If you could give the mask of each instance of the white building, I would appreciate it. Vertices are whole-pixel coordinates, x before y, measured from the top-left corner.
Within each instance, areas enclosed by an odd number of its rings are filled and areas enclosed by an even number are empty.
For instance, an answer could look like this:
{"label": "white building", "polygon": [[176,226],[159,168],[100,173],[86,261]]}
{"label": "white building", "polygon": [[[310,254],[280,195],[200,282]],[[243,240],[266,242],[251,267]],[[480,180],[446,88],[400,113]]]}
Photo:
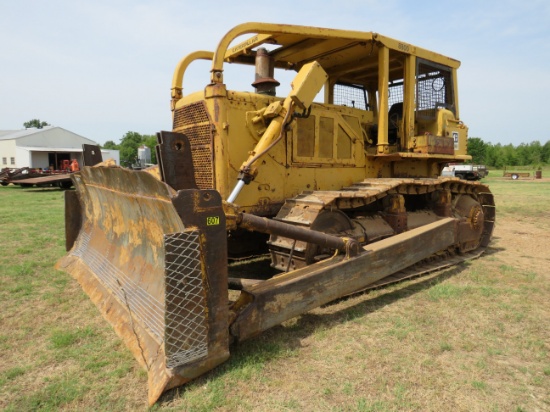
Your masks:
{"label": "white building", "polygon": [[[19,130],[0,130],[0,169],[7,168],[20,168],[25,167],[46,169],[52,167],[60,170],[60,164],[66,160],[77,159],[80,165],[83,165],[82,152],[82,144],[96,145],[98,143],[60,127],[48,126],[40,129],[34,128]],[[103,159],[111,158],[115,160],[116,164],[120,164],[119,151],[102,149]]]}

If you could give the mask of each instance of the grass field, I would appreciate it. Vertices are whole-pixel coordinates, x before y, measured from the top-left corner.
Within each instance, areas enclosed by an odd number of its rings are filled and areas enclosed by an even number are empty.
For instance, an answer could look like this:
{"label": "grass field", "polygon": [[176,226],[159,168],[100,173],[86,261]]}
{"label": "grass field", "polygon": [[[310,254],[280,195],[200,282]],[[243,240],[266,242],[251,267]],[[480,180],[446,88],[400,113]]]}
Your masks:
{"label": "grass field", "polygon": [[[495,196],[498,213],[494,239],[487,253],[480,259],[426,277],[356,296],[315,310],[272,329],[257,338],[232,348],[231,360],[186,386],[168,392],[152,410],[290,411],[550,411],[550,249],[548,233],[550,229],[550,179],[510,181],[493,171],[487,179]],[[9,411],[38,410],[146,410],[146,375],[72,278],[52,267],[64,253],[63,192],[56,189],[26,189],[10,186],[0,188],[0,307],[0,409]]]}

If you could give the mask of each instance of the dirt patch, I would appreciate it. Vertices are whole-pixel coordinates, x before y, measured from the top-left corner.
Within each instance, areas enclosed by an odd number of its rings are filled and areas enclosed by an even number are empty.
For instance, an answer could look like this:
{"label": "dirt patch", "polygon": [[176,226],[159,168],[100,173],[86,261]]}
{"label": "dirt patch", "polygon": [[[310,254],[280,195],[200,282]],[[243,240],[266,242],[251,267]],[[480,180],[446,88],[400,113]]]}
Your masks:
{"label": "dirt patch", "polygon": [[503,218],[498,221],[494,233],[494,237],[491,246],[494,248],[500,249],[498,255],[499,259],[511,265],[519,265],[539,273],[542,277],[548,275],[548,266],[550,263],[550,237],[548,236],[549,222],[526,218]]}

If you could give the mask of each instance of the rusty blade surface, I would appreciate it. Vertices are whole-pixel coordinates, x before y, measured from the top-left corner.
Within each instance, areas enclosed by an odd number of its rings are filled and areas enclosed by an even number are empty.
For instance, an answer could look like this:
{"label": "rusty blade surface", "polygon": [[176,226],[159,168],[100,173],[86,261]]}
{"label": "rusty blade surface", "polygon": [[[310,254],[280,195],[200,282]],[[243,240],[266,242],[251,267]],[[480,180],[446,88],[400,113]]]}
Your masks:
{"label": "rusty blade surface", "polygon": [[174,190],[147,173],[119,168],[99,167],[86,167],[73,177],[81,207],[81,227],[73,247],[68,254],[57,263],[57,268],[67,271],[75,277],[103,315],[111,324],[139,362],[148,371],[149,391],[149,402],[154,403],[165,389],[184,383],[188,379],[177,376],[165,366],[164,345],[165,314],[164,289],[164,234],[184,232],[184,226],[171,201]]}

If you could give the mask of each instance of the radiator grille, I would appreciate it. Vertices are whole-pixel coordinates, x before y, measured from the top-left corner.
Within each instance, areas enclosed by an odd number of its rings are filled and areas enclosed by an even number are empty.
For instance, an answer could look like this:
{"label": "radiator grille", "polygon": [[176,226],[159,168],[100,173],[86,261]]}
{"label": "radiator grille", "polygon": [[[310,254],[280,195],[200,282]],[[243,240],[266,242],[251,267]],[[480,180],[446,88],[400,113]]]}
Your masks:
{"label": "radiator grille", "polygon": [[205,105],[205,103],[201,101],[187,105],[176,110],[174,118],[174,129],[181,127],[187,126],[200,123],[209,122],[209,117]]}
{"label": "radiator grille", "polygon": [[185,128],[185,133],[192,143],[192,144],[197,146],[202,145],[206,146],[207,145],[211,145],[212,141],[211,126],[210,124],[203,124],[201,125],[196,125],[190,126]]}
{"label": "radiator grille", "polygon": [[213,144],[213,125],[207,112],[205,103],[201,101],[184,106],[175,111],[173,127],[174,131],[184,133],[190,141],[196,182],[199,189],[209,189],[214,188]]}

